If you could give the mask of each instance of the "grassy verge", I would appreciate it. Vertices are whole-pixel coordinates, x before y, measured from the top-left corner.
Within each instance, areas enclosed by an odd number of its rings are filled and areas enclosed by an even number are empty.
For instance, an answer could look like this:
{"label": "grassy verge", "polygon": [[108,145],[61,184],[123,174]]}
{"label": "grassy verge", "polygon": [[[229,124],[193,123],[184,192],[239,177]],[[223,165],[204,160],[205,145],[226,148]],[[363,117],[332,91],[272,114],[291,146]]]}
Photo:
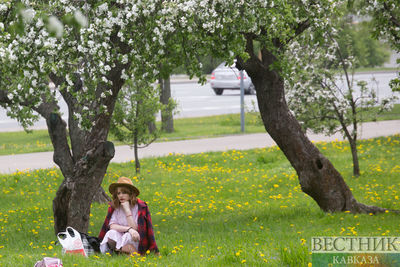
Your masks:
{"label": "grassy verge", "polygon": [[[213,116],[205,117],[174,119],[175,133],[163,133],[157,142],[171,141],[178,140],[200,138],[214,137],[228,135],[241,134],[240,127],[240,114],[230,114],[226,115]],[[37,152],[52,151],[53,149],[48,135],[47,130],[36,130],[31,133],[19,132],[0,132],[0,155],[4,155]],[[255,133],[266,132],[257,113],[246,113],[245,120],[245,133]],[[400,119],[400,104],[396,104],[392,110],[385,112],[378,116],[378,120],[391,120]],[[111,135],[110,139],[117,145],[123,144],[117,141]]]}
{"label": "grassy verge", "polygon": [[[281,151],[276,147],[243,151],[232,151],[191,155],[171,155],[167,157],[142,159],[143,175],[135,178],[132,163],[110,165],[103,183],[105,189],[121,175],[131,177],[141,191],[141,198],[147,202],[151,210],[155,233],[161,256],[136,257],[97,255],[88,258],[61,255],[61,246],[55,245],[51,202],[62,179],[58,169],[47,169],[0,176],[0,185],[2,196],[0,200],[0,266],[30,266],[45,256],[61,257],[65,266],[131,266],[136,264],[142,266],[310,266],[310,238],[314,236],[400,236],[399,215],[388,213],[378,215],[341,213],[333,214],[324,214],[311,198],[302,193],[295,173]],[[318,147],[333,163],[342,174],[357,199],[365,204],[376,205],[399,210],[400,166],[398,160],[400,156],[400,135],[390,137],[361,141],[359,147],[362,175],[358,178],[352,177],[351,156],[347,142],[318,143]],[[91,235],[97,235],[105,216],[107,204],[92,204],[89,228]]]}
{"label": "grassy verge", "polygon": [[399,68],[397,67],[368,67],[370,68],[364,67],[366,68],[359,68],[355,70],[356,75],[357,73],[370,72],[394,72],[399,71]]}
{"label": "grassy verge", "polygon": [[400,119],[400,104],[395,104],[392,110],[388,111],[386,111],[378,115],[377,118],[378,121],[389,120],[396,120]]}
{"label": "grassy verge", "polygon": [[[167,141],[188,139],[214,137],[226,135],[241,134],[240,125],[240,114],[225,114],[227,115],[222,115],[203,117],[175,119],[174,122],[175,132],[171,133],[163,133],[159,141]],[[259,113],[252,112],[252,113],[245,113],[245,133],[252,133],[265,132],[265,129],[259,116]]]}

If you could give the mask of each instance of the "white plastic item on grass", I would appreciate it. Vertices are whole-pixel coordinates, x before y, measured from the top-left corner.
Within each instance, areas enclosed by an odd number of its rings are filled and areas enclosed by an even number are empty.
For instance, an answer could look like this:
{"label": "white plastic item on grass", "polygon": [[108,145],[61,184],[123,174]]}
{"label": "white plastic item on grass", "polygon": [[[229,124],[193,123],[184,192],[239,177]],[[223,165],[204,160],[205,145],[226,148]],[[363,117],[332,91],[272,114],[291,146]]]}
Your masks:
{"label": "white plastic item on grass", "polygon": [[61,259],[52,257],[44,257],[43,260],[36,262],[37,263],[33,266],[36,267],[63,267],[63,265]]}
{"label": "white plastic item on grass", "polygon": [[63,248],[63,253],[68,254],[80,254],[87,257],[82,241],[80,233],[73,228],[71,227],[67,227],[65,232],[61,232],[57,234],[57,237],[59,241]]}

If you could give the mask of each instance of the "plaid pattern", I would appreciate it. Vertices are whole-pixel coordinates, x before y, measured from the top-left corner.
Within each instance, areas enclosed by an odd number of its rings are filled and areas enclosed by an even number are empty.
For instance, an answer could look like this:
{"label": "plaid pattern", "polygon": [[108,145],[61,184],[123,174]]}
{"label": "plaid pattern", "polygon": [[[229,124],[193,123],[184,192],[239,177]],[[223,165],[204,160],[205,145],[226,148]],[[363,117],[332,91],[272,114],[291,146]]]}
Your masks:
{"label": "plaid pattern", "polygon": [[[137,198],[138,210],[138,231],[140,238],[138,250],[141,255],[145,255],[148,250],[157,253],[159,252],[155,239],[154,234],[151,217],[147,204],[143,201]],[[101,243],[106,233],[109,229],[109,223],[114,209],[110,203],[107,214],[105,220],[98,237]]]}
{"label": "plaid pattern", "polygon": [[94,254],[95,252],[93,248],[90,244],[88,240],[85,235],[81,235],[82,242],[85,252],[87,256]]}

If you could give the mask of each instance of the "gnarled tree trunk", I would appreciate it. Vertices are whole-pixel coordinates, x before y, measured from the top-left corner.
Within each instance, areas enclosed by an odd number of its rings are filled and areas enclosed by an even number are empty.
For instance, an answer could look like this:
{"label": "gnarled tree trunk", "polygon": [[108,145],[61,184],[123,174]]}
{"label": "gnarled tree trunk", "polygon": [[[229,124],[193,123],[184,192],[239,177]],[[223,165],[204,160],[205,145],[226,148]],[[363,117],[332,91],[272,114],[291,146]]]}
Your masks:
{"label": "gnarled tree trunk", "polygon": [[[43,103],[37,110],[46,120],[48,130],[54,149],[54,161],[59,167],[64,177],[63,181],[59,188],[53,201],[54,227],[56,233],[64,231],[67,226],[71,226],[81,232],[87,232],[89,224],[90,210],[91,203],[95,200],[105,202],[110,200],[102,188],[101,185],[109,163],[114,156],[115,150],[113,143],[107,140],[112,113],[118,93],[124,82],[118,78],[123,66],[118,64],[110,73],[115,76],[112,89],[113,94],[103,102],[109,112],[99,113],[92,118],[92,128],[84,131],[72,115],[80,112],[79,105],[76,105],[76,98],[66,90],[59,91],[69,107],[68,133],[66,122],[62,120],[58,106],[54,103]],[[53,74],[49,76],[56,86],[60,86],[66,80]],[[78,91],[82,88],[81,78],[77,76],[75,80],[75,90]],[[69,136],[71,141],[71,146],[69,146],[67,136]]]}
{"label": "gnarled tree trunk", "polygon": [[256,89],[259,108],[264,125],[266,130],[277,144],[297,172],[302,191],[312,197],[323,211],[328,212],[337,212],[344,211],[373,213],[382,212],[386,209],[365,205],[357,202],[348,186],[341,175],[334,167],[328,159],[324,157],[316,147],[311,142],[303,131],[299,123],[288,108],[285,98],[284,87],[284,81],[281,75],[276,71],[270,69],[271,64],[277,60],[269,51],[263,50],[261,60],[252,53],[253,49],[248,39],[248,47],[247,51],[252,56],[249,60],[245,62],[239,58],[237,65],[240,69],[244,68],[251,78]]}
{"label": "gnarled tree trunk", "polygon": [[53,209],[55,224],[55,231],[56,233],[63,230],[68,226],[72,226],[80,232],[87,232],[89,222],[90,206],[95,196],[104,194],[99,189],[109,162],[113,157],[115,152],[114,145],[110,142],[105,142],[100,144],[94,152],[88,151],[88,156],[83,158],[75,164],[73,175],[64,179],[57,192],[56,196],[53,201]]}

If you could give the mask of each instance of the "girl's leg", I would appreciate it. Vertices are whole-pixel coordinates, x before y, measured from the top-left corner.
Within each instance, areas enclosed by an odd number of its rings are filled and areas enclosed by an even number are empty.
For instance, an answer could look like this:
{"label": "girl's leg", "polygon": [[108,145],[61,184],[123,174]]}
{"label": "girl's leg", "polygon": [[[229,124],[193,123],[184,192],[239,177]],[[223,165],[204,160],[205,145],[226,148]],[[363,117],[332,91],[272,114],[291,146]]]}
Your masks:
{"label": "girl's leg", "polygon": [[121,249],[122,252],[127,254],[129,255],[136,252],[137,254],[138,252],[133,245],[129,244],[125,244],[127,245],[124,245]]}
{"label": "girl's leg", "polygon": [[108,239],[107,244],[110,250],[113,251],[116,249],[116,241],[115,241],[112,239]]}

